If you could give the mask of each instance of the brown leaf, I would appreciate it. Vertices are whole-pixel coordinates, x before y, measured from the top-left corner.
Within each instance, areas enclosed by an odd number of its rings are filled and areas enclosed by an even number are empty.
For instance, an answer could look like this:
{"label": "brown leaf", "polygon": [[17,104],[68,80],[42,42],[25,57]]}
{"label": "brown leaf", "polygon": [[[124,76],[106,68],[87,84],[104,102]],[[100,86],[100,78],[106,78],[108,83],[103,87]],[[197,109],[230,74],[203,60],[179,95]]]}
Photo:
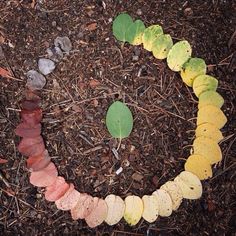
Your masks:
{"label": "brown leaf", "polygon": [[140,182],[143,178],[144,176],[136,172],[132,175],[132,179],[138,182]]}
{"label": "brown leaf", "polygon": [[101,84],[100,81],[96,80],[97,79],[93,79],[89,81],[89,84],[92,89],[94,89],[100,85]]}
{"label": "brown leaf", "polygon": [[95,22],[93,23],[92,23],[88,25],[87,25],[86,29],[90,31],[92,31],[96,30],[97,26],[97,23]]}

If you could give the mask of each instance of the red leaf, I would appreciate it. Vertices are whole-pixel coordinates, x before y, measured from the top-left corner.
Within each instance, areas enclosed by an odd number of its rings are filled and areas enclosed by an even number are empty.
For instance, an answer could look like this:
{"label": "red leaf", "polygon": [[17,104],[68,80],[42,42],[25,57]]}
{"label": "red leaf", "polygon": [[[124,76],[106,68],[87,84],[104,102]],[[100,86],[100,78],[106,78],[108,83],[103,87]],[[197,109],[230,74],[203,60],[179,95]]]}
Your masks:
{"label": "red leaf", "polygon": [[75,207],[71,209],[71,213],[73,221],[74,220],[83,219],[87,217],[92,211],[94,208],[94,198],[91,196],[85,193],[81,193],[77,203]]}
{"label": "red leaf", "polygon": [[27,123],[33,126],[34,126],[39,123],[42,119],[42,109],[38,108],[40,109],[36,109],[32,111],[22,110],[20,116],[21,114],[22,121]]}
{"label": "red leaf", "polygon": [[8,162],[9,161],[3,158],[0,158],[0,164],[4,164]]}
{"label": "red leaf", "polygon": [[39,137],[31,138],[23,138],[20,142],[18,148],[19,152],[23,155],[28,156],[36,156],[40,154],[44,151],[45,151],[45,146],[43,140],[41,136],[37,136]]}
{"label": "red leaf", "polygon": [[39,171],[32,172],[30,176],[30,183],[35,186],[40,187],[46,187],[52,185],[56,179],[58,175],[58,172],[54,164],[51,162],[48,166],[43,169]]}
{"label": "red leaf", "polygon": [[7,70],[1,67],[0,68],[0,76],[5,77],[3,78],[7,78],[12,77],[11,72],[10,72]]}
{"label": "red leaf", "polygon": [[33,91],[29,89],[27,89],[24,94],[27,101],[28,100],[41,100],[40,96],[40,92],[38,91],[33,90],[35,91]]}
{"label": "red leaf", "polygon": [[78,201],[80,194],[77,190],[74,189],[74,185],[72,184],[70,184],[70,188],[69,189],[61,198],[56,201],[55,202],[56,205],[58,209],[66,211],[66,210],[70,210],[70,209],[74,208]]}
{"label": "red leaf", "polygon": [[35,125],[35,126],[32,127],[30,124],[24,122],[22,123],[21,123],[17,126],[15,130],[15,134],[21,137],[29,138],[33,138],[39,136],[41,132],[41,125],[40,123]]}
{"label": "red leaf", "polygon": [[52,202],[57,200],[61,198],[69,189],[69,184],[65,182],[65,179],[63,177],[59,176],[58,176],[54,183],[46,188],[45,197],[45,199]]}
{"label": "red leaf", "polygon": [[45,150],[45,151],[38,155],[34,156],[30,156],[27,160],[26,163],[27,161],[27,168],[31,171],[38,171],[43,169],[48,166],[51,160],[51,157],[49,155],[47,150]]}

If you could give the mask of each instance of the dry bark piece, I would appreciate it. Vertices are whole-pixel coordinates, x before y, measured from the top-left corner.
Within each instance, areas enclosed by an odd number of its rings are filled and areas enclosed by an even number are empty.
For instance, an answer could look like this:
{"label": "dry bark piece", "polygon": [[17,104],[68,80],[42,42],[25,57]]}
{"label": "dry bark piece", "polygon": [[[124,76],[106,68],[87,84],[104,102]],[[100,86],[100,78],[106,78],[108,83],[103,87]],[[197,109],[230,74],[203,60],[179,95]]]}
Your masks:
{"label": "dry bark piece", "polygon": [[22,121],[32,126],[34,126],[39,123],[41,122],[42,118],[42,109],[38,108],[39,109],[31,110],[33,111],[23,110],[21,111],[20,115],[22,119]]}
{"label": "dry bark piece", "polygon": [[74,220],[83,219],[87,217],[92,211],[94,207],[94,202],[93,197],[85,193],[81,193],[77,203],[75,207],[72,209],[71,210],[72,219]]}
{"label": "dry bark piece", "polygon": [[27,160],[26,163],[27,161],[27,168],[31,171],[38,171],[43,169],[47,166],[48,166],[51,160],[51,157],[49,155],[47,150],[44,151],[38,155],[34,156],[30,156]]}
{"label": "dry bark piece", "polygon": [[51,202],[55,201],[59,199],[68,191],[69,187],[70,187],[68,183],[66,183],[65,179],[63,177],[59,176],[58,176],[55,181],[52,185],[46,187],[45,198],[46,200]]}
{"label": "dry bark piece", "polygon": [[21,137],[29,138],[33,138],[39,136],[41,132],[41,125],[40,123],[35,125],[36,126],[32,126],[25,122],[23,122],[19,124],[18,125],[15,130],[15,134]]}
{"label": "dry bark piece", "polygon": [[58,175],[58,172],[55,166],[51,161],[48,166],[43,169],[39,171],[31,172],[30,179],[30,183],[35,186],[40,187],[46,187],[52,185],[53,183],[56,179]]}
{"label": "dry bark piece", "polygon": [[42,153],[45,149],[45,147],[42,136],[37,136],[39,137],[29,138],[23,138],[20,142],[18,148],[19,152],[23,155],[28,156],[36,156]]}
{"label": "dry bark piece", "polygon": [[34,70],[29,70],[26,74],[27,78],[27,81],[26,86],[32,90],[39,90],[43,89],[43,88],[46,84],[46,80],[44,76],[40,73]]}
{"label": "dry bark piece", "polygon": [[85,218],[85,220],[89,227],[93,228],[99,225],[105,220],[107,216],[108,208],[106,203],[105,200],[101,199],[99,199],[97,204],[93,211]]}
{"label": "dry bark piece", "polygon": [[66,211],[66,210],[70,210],[74,208],[79,200],[80,194],[77,190],[74,189],[74,185],[72,184],[70,184],[70,186],[68,190],[62,197],[55,201],[55,203],[58,209]]}

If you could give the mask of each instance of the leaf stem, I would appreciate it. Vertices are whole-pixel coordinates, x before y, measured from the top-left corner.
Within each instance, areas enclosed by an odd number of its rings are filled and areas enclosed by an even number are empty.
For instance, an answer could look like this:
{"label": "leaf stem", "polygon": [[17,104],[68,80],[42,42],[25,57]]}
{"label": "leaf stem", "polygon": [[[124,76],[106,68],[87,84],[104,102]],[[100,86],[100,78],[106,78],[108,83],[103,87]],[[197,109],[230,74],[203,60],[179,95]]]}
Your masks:
{"label": "leaf stem", "polygon": [[121,145],[122,138],[120,136],[118,146],[116,150],[118,151]]}

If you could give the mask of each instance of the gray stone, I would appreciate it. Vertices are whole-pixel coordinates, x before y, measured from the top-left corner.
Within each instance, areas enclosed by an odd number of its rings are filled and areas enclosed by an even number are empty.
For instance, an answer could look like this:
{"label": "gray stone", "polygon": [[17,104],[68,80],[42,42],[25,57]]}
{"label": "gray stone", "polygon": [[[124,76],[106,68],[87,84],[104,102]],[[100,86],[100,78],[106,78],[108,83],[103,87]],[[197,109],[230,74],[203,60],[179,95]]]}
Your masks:
{"label": "gray stone", "polygon": [[44,85],[45,87],[46,81],[46,80],[44,76],[40,73],[34,70],[30,70],[26,73],[27,81],[26,86],[32,90],[39,90],[43,89]]}
{"label": "gray stone", "polygon": [[63,36],[65,37],[58,37],[54,40],[54,44],[56,47],[60,47],[62,51],[69,53],[70,52],[72,48],[72,44],[70,40],[67,36]]}
{"label": "gray stone", "polygon": [[56,66],[55,67],[55,62],[49,59],[44,58],[40,58],[38,61],[38,66],[39,70],[43,75],[47,75],[51,73],[55,68]]}
{"label": "gray stone", "polygon": [[62,50],[58,47],[52,47],[47,49],[48,58],[53,61],[58,62],[63,59],[63,54]]}

